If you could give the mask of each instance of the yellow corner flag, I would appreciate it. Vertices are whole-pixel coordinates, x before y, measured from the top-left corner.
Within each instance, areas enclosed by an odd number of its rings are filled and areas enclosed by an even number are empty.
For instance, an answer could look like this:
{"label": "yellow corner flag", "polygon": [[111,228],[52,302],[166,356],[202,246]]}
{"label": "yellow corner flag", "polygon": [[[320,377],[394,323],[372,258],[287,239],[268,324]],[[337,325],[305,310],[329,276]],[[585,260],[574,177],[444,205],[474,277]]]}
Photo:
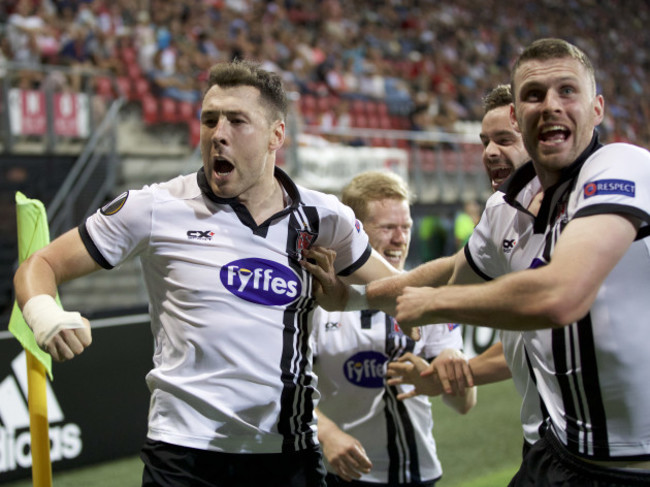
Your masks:
{"label": "yellow corner flag", "polygon": [[[51,356],[39,348],[31,330],[25,321],[17,303],[14,303],[9,325],[9,330],[19,341],[26,351],[28,379],[28,406],[30,417],[30,422],[33,487],[52,487],[52,475],[50,453],[49,426],[47,413],[46,374],[52,379],[52,363]],[[16,197],[17,228],[19,264],[37,250],[49,243],[49,229],[44,205],[38,200],[28,198],[18,191]]]}

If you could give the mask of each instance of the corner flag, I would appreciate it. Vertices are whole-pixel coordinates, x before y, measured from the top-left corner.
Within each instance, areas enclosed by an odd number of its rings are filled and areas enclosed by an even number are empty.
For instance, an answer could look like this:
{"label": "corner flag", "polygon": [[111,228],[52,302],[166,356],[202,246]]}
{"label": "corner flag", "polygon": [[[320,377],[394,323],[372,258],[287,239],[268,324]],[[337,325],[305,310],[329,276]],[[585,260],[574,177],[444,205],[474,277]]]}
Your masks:
{"label": "corner flag", "polygon": [[[39,348],[31,330],[25,321],[16,301],[10,318],[9,330],[19,341],[26,351],[27,361],[28,395],[28,403],[30,422],[33,487],[52,487],[52,477],[50,453],[49,426],[47,412],[46,379],[45,372],[52,380],[52,360],[50,355]],[[16,203],[19,264],[37,250],[49,243],[49,229],[44,205],[38,200],[28,198],[20,192],[16,192]]]}

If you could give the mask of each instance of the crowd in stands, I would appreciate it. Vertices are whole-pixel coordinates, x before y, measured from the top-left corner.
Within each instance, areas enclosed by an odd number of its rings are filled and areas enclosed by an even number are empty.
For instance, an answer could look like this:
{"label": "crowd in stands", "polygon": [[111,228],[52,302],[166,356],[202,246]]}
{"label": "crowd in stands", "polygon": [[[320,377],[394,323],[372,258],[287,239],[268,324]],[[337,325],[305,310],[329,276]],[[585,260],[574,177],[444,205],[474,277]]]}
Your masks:
{"label": "crowd in stands", "polygon": [[[650,79],[647,75],[650,65],[650,3],[612,0],[389,0],[283,0],[4,0],[0,7],[0,77],[4,60],[16,62],[24,68],[15,83],[22,88],[34,88],[44,81],[43,74],[30,68],[43,64],[65,65],[72,70],[64,84],[74,90],[82,89],[84,68],[91,67],[134,80],[143,78],[154,95],[196,104],[200,98],[207,70],[213,63],[234,58],[260,59],[267,68],[281,72],[289,89],[308,97],[355,100],[381,100],[392,114],[410,118],[410,124],[398,127],[415,130],[453,130],[457,121],[475,121],[481,118],[481,97],[492,87],[508,80],[509,65],[521,48],[537,37],[562,37],[584,49],[598,67],[599,91],[605,95],[607,117],[600,130],[605,141],[626,140],[650,148]],[[347,118],[329,106],[323,123],[332,126]],[[306,124],[320,124],[322,112],[304,113]]]}

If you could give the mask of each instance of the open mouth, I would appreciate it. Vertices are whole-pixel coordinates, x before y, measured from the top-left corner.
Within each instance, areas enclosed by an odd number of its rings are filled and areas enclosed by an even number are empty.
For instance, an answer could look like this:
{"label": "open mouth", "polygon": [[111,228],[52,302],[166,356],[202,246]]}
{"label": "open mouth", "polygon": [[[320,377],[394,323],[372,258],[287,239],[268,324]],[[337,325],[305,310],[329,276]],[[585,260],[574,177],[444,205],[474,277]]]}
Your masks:
{"label": "open mouth", "polygon": [[402,251],[394,250],[385,250],[384,253],[384,257],[390,262],[399,262],[401,259],[403,254]]}
{"label": "open mouth", "polygon": [[559,144],[565,141],[570,135],[570,131],[564,127],[560,125],[551,125],[543,128],[540,132],[538,137],[540,141],[547,143],[555,144]]}
{"label": "open mouth", "polygon": [[215,173],[219,176],[225,176],[231,173],[234,169],[234,165],[224,158],[220,157],[214,158],[214,169]]}

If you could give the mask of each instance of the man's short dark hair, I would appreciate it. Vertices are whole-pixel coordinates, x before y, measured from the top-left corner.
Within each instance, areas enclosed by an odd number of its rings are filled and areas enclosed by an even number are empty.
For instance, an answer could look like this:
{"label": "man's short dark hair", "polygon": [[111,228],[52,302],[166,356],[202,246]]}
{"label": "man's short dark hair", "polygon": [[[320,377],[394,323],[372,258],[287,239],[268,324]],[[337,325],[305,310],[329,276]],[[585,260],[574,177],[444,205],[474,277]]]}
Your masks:
{"label": "man's short dark hair", "polygon": [[273,119],[285,120],[287,115],[288,103],[281,77],[275,73],[262,69],[259,63],[245,60],[237,60],[230,62],[217,63],[210,70],[206,92],[215,85],[225,88],[241,86],[249,86],[259,89],[262,102],[266,104]]}
{"label": "man's short dark hair", "polygon": [[582,64],[586,69],[590,77],[594,96],[596,93],[595,74],[593,66],[587,55],[580,49],[576,46],[564,40],[555,38],[544,38],[535,41],[523,50],[513,67],[511,73],[511,88],[513,93],[516,93],[514,83],[514,78],[517,71],[524,62],[537,60],[544,61],[554,59],[571,58],[576,60]]}
{"label": "man's short dark hair", "polygon": [[509,85],[505,84],[500,84],[490,91],[483,99],[483,104],[484,114],[486,114],[492,110],[503,106],[507,106],[511,104],[513,100],[512,93]]}

